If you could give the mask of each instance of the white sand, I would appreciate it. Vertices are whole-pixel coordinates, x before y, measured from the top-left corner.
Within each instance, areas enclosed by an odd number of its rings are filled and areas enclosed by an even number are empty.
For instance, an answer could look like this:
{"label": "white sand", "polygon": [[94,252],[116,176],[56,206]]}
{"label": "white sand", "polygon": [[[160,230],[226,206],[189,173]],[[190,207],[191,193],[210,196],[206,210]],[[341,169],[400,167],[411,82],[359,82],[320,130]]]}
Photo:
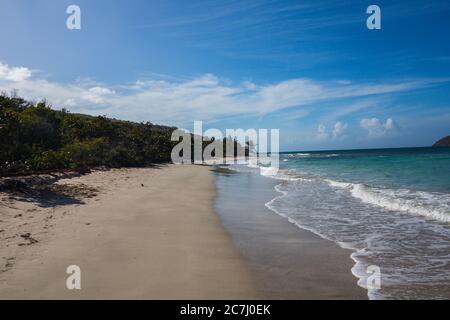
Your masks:
{"label": "white sand", "polygon": [[[2,263],[0,277],[0,298],[77,299],[100,299],[107,298],[130,299],[181,299],[252,298],[256,296],[252,277],[213,210],[215,192],[214,179],[206,166],[180,166],[170,165],[159,168],[113,170],[93,173],[68,180],[62,180],[58,184],[77,184],[82,183],[99,188],[99,193],[96,197],[85,200],[85,204],[70,204],[47,208],[42,208],[33,203],[26,203],[13,200],[7,202],[4,193],[0,206],[0,255]],[[67,290],[66,285],[66,268],[70,265],[78,265],[81,269],[81,290]]]}

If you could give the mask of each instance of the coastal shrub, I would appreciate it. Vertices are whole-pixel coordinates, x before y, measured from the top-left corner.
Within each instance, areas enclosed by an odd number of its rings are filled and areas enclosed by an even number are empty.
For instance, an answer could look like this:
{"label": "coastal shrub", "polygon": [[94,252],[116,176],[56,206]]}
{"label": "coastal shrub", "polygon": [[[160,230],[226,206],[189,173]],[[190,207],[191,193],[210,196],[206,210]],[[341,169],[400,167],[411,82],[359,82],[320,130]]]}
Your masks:
{"label": "coastal shrub", "polygon": [[174,127],[154,125],[150,123],[136,123],[108,118],[101,116],[97,117],[79,114],[73,114],[64,109],[60,111],[52,109],[45,100],[35,104],[14,95],[0,94],[0,175],[7,175],[55,169],[96,167],[95,166],[119,167],[124,166],[142,166],[157,162],[165,162],[170,161],[170,153],[174,144],[170,139]]}
{"label": "coastal shrub", "polygon": [[69,161],[68,166],[75,168],[78,167],[89,167],[103,165],[108,165],[107,158],[108,149],[108,145],[104,137],[95,138],[83,141],[79,141],[77,140],[69,144],[64,146],[61,151],[64,155]]}
{"label": "coastal shrub", "polygon": [[39,171],[53,169],[59,169],[68,168],[71,162],[69,155],[65,152],[61,150],[48,150],[32,156],[31,160],[25,160],[25,168],[29,170],[35,171]]}
{"label": "coastal shrub", "polygon": [[[171,151],[178,141],[171,141],[171,134],[177,128],[173,127],[155,125],[149,122],[143,123],[137,123],[107,118],[103,116],[94,116],[71,113],[65,109],[59,110],[52,109],[46,101],[35,103],[23,99],[14,94],[0,94],[0,175],[10,175],[21,174],[45,170],[60,169],[90,168],[98,166],[113,167],[145,166],[150,164],[167,162],[171,161]],[[242,147],[234,138],[229,137],[223,140],[224,149],[230,146],[234,149],[235,156]],[[245,148],[246,155],[252,146],[248,144]],[[210,143],[203,141],[203,149]]]}

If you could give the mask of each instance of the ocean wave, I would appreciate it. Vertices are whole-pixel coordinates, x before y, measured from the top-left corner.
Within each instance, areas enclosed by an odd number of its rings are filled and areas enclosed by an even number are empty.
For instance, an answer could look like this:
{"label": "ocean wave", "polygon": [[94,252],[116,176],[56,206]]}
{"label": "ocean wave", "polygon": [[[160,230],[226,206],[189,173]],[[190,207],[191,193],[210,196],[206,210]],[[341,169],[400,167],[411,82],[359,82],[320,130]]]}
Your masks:
{"label": "ocean wave", "polygon": [[[298,227],[309,231],[344,248],[352,250],[350,257],[354,263],[351,272],[356,277],[358,285],[366,289],[369,299],[441,297],[439,293],[423,292],[422,287],[432,283],[438,284],[450,278],[450,274],[443,273],[448,264],[448,245],[450,241],[449,230],[446,225],[425,219],[417,215],[400,215],[392,214],[384,207],[369,209],[374,204],[362,200],[351,193],[352,189],[361,191],[353,184],[315,178],[305,182],[281,182],[274,189],[281,194],[265,204],[267,208]],[[368,268],[373,265],[380,267],[382,274],[382,290],[367,287],[369,273]],[[414,284],[416,291],[405,290],[404,283]],[[398,257],[395,259],[386,259],[386,257]],[[425,198],[431,198],[428,194]]]}
{"label": "ocean wave", "polygon": [[274,189],[282,195],[276,197],[265,204],[267,208],[296,226],[301,229],[306,230],[313,233],[323,239],[329,241],[333,242],[340,246],[341,248],[346,249],[353,251],[350,255],[350,257],[354,263],[353,267],[351,268],[351,272],[357,280],[357,284],[361,287],[367,290],[367,292],[369,299],[375,299],[379,298],[376,293],[376,291],[370,289],[365,285],[367,277],[367,273],[365,271],[368,265],[362,261],[359,257],[364,254],[367,248],[360,249],[346,242],[337,241],[316,229],[301,222],[298,218],[294,218],[288,215],[277,209],[276,203],[281,199],[287,196],[288,192],[282,189],[282,184],[278,184],[280,185],[276,185]]}
{"label": "ocean wave", "polygon": [[279,170],[279,168],[275,167],[262,167],[261,165],[260,169],[260,173],[261,175],[271,177],[276,176]]}
{"label": "ocean wave", "polygon": [[259,168],[258,162],[257,159],[248,159],[247,164],[246,162],[247,167],[252,168]]}
{"label": "ocean wave", "polygon": [[254,169],[258,169],[260,175],[270,178],[287,181],[294,181],[299,180],[299,179],[289,174],[284,173],[287,170],[282,170],[278,167],[266,167],[258,164],[257,160],[249,159],[245,164],[247,168]]}
{"label": "ocean wave", "polygon": [[[267,208],[302,229],[310,231],[324,239],[334,242],[341,247],[351,250],[350,257],[354,263],[351,272],[356,277],[358,285],[366,289],[370,299],[447,298],[447,291],[450,275],[447,271],[449,258],[448,249],[450,239],[450,193],[417,190],[406,188],[390,188],[365,184],[338,181],[306,171],[302,168],[281,168],[276,174],[268,177],[281,181],[274,189],[281,194],[265,204]],[[382,273],[382,290],[367,288],[369,266],[379,266]],[[443,292],[436,290],[432,292],[425,290],[430,285],[442,288]]]}
{"label": "ocean wave", "polygon": [[304,178],[297,174],[292,174],[290,170],[274,168],[275,167],[260,167],[260,174],[263,176],[274,179],[282,181],[299,181],[303,180],[305,181],[309,181],[309,179]]}
{"label": "ocean wave", "polygon": [[[281,189],[281,184],[277,185],[273,188],[278,192],[282,194],[281,195],[276,197],[265,204],[266,207],[280,216],[286,219],[291,223],[302,229],[309,231],[313,233],[326,240],[328,240],[334,242],[334,240],[326,236],[315,229],[302,224],[297,220],[285,214],[278,210],[277,209],[275,205],[274,205],[276,201],[284,197],[288,194],[288,192]],[[342,247],[347,249],[354,250],[358,250],[345,244],[342,244]]]}
{"label": "ocean wave", "polygon": [[378,206],[388,210],[404,212],[423,216],[444,222],[450,222],[450,198],[448,194],[427,192],[423,191],[416,191],[405,189],[385,189],[367,186],[363,184],[338,182],[333,180],[324,179],[330,186],[348,190],[352,196],[360,200],[365,203]]}
{"label": "ocean wave", "polygon": [[331,153],[333,154],[319,153],[297,153],[293,154],[289,154],[285,155],[285,157],[290,158],[322,158],[339,157],[340,155],[341,154]]}

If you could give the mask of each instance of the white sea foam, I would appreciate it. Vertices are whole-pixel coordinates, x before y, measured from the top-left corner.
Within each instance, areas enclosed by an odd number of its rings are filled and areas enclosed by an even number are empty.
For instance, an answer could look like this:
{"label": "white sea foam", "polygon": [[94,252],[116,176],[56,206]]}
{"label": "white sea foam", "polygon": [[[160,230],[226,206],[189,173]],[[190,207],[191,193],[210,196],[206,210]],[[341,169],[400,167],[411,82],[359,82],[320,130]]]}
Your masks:
{"label": "white sea foam", "polygon": [[315,228],[306,225],[300,222],[298,218],[296,219],[288,215],[283,213],[277,209],[275,203],[280,199],[288,195],[288,192],[281,189],[281,183],[280,185],[275,186],[275,190],[281,194],[265,204],[266,207],[280,216],[284,218],[289,222],[297,226],[298,228],[309,231],[313,233],[323,239],[337,243],[341,248],[351,250],[353,251],[350,257],[354,262],[351,272],[357,279],[357,284],[361,287],[367,290],[368,297],[372,300],[382,298],[378,293],[376,289],[371,289],[366,286],[368,276],[366,272],[368,264],[360,258],[366,253],[367,248],[359,249],[346,242],[337,241],[334,239],[329,237]]}
{"label": "white sea foam", "polygon": [[365,203],[378,206],[389,210],[409,213],[424,216],[444,222],[450,222],[450,196],[447,194],[426,192],[424,191],[415,191],[404,189],[386,189],[371,187],[361,184],[345,183],[326,179],[330,186],[346,189],[350,192],[352,196],[359,199]]}
{"label": "white sea foam", "polygon": [[[285,167],[282,166],[276,175],[265,172],[264,176],[282,181],[275,189],[282,194],[265,204],[268,208],[300,228],[308,230],[325,239],[335,242],[340,246],[352,250],[351,258],[354,262],[351,272],[357,279],[360,286],[366,288],[370,299],[437,299],[441,298],[448,299],[450,290],[450,275],[448,268],[450,257],[448,250],[450,241],[450,193],[420,190],[359,183],[346,183],[330,176],[325,179],[326,170],[308,170],[315,160],[310,158],[328,158],[342,156],[338,154],[301,154],[284,155],[289,161]],[[373,265],[380,267],[382,275],[381,290],[367,288],[368,267]]]}
{"label": "white sea foam", "polygon": [[296,153],[296,156],[302,156],[307,157],[311,155],[310,153]]}
{"label": "white sea foam", "polygon": [[[331,238],[329,238],[321,233],[315,229],[302,224],[299,221],[292,218],[276,209],[274,205],[275,202],[280,199],[284,197],[288,194],[288,192],[281,189],[281,184],[275,186],[275,190],[280,193],[283,195],[281,195],[276,197],[265,204],[266,207],[272,211],[286,219],[291,223],[302,229],[309,231],[313,233],[326,240],[333,241]],[[356,250],[356,249],[347,245],[342,244],[342,247],[347,249]]]}
{"label": "white sea foam", "polygon": [[250,158],[247,162],[247,166],[250,168],[257,168],[259,167],[257,159]]}
{"label": "white sea foam", "polygon": [[[411,208],[426,210],[426,216],[430,218],[430,210],[445,212],[443,205],[445,195],[407,190],[378,189],[360,185],[316,178],[317,179],[302,179],[292,182],[286,181],[279,184],[274,188],[282,194],[266,203],[266,207],[300,228],[310,231],[323,238],[334,242],[343,248],[352,250],[351,258],[354,262],[351,272],[358,279],[357,284],[368,290],[369,299],[441,297],[440,293],[424,292],[421,288],[431,283],[439,284],[450,278],[450,274],[443,274],[450,256],[447,251],[450,240],[449,227],[423,218],[423,212],[405,215],[389,214],[392,209],[398,212],[414,213]],[[368,274],[367,269],[371,264],[381,267],[383,290],[367,288]],[[404,290],[403,283],[415,284],[415,291]],[[399,202],[387,208],[385,202],[390,203],[387,199],[394,199],[399,198]],[[438,221],[448,221],[446,216],[437,215]],[[281,170],[282,174],[286,174],[290,171]],[[382,259],[393,256],[397,259]],[[369,209],[374,205],[380,209]]]}
{"label": "white sea foam", "polygon": [[260,174],[263,176],[274,179],[284,181],[291,181],[308,180],[296,175],[294,175],[289,172],[289,170],[284,170],[273,167],[260,167]]}
{"label": "white sea foam", "polygon": [[271,177],[276,176],[279,170],[279,168],[275,167],[262,167],[261,165],[260,169],[260,173],[261,175]]}
{"label": "white sea foam", "polygon": [[[358,285],[366,289],[368,288],[364,284],[367,276],[365,270],[367,266],[362,260],[357,258],[365,249],[359,249],[355,247],[348,243],[344,242],[337,241],[327,236],[315,228],[310,227],[305,224],[302,224],[298,219],[295,219],[277,209],[275,203],[279,200],[287,196],[289,193],[281,188],[282,184],[280,184],[275,186],[275,190],[281,194],[265,204],[266,207],[278,215],[284,218],[289,222],[297,226],[298,228],[306,230],[311,232],[323,239],[337,243],[342,248],[351,250],[354,252],[349,257],[354,261],[354,265],[351,270],[352,274],[358,279]],[[374,290],[368,290],[368,297],[371,299],[375,299],[376,297]]]}
{"label": "white sea foam", "polygon": [[317,153],[297,153],[293,154],[286,154],[285,157],[292,158],[325,158],[336,157],[340,156],[339,154],[335,154]]}

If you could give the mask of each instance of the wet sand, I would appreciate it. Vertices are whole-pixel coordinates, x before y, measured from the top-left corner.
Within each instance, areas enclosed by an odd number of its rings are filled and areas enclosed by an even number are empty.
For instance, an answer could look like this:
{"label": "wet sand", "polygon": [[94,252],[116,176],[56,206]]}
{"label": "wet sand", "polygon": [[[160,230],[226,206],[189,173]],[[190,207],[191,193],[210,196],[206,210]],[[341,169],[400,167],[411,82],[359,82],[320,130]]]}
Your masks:
{"label": "wet sand", "polygon": [[280,181],[260,176],[254,173],[241,173],[227,174],[215,172],[218,191],[218,196],[216,200],[216,211],[219,215],[222,222],[230,233],[236,246],[242,253],[251,268],[256,279],[258,291],[262,297],[270,299],[368,299],[367,291],[357,285],[357,278],[352,275],[351,270],[354,264],[350,257],[352,251],[343,249],[333,242],[325,240],[309,231],[300,228],[265,207],[265,203],[280,195],[273,189]]}

